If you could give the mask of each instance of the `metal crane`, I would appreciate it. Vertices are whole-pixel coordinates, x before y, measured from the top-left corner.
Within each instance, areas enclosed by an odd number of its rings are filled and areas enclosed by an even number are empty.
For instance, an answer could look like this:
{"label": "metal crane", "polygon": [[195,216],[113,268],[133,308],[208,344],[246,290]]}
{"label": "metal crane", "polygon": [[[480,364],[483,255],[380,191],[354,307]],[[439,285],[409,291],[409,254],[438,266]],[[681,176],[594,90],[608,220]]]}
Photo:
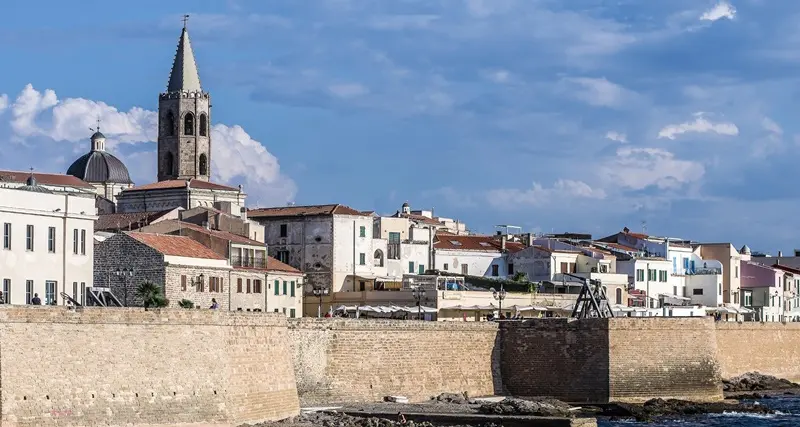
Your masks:
{"label": "metal crane", "polygon": [[582,288],[573,310],[571,317],[580,319],[589,318],[602,318],[615,317],[608,302],[605,291],[600,280],[589,279],[576,275],[568,273],[561,274],[577,279],[582,282]]}

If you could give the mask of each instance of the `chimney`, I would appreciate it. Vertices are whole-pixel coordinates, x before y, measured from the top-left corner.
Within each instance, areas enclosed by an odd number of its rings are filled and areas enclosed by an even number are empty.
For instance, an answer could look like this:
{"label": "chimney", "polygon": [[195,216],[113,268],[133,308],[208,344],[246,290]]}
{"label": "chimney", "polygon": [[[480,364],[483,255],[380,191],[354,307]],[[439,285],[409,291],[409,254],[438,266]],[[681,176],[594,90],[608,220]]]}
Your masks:
{"label": "chimney", "polygon": [[240,210],[240,218],[244,221],[248,220],[247,219],[247,210],[245,207],[241,207]]}
{"label": "chimney", "polygon": [[777,257],[782,257],[782,251],[779,250],[777,253]]}
{"label": "chimney", "polygon": [[533,237],[533,233],[527,233],[527,246],[529,247],[533,246],[534,239]]}
{"label": "chimney", "polygon": [[501,238],[501,252],[504,253],[506,252],[506,245],[507,237],[506,235],[502,235]]}

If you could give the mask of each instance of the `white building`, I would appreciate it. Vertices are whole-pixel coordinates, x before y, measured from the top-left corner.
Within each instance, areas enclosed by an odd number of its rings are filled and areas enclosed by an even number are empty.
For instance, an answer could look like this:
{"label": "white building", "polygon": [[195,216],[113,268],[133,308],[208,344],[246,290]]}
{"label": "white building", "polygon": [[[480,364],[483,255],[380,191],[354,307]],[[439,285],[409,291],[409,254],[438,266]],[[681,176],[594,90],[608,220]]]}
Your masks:
{"label": "white building", "polygon": [[457,235],[445,233],[440,233],[435,236],[433,248],[434,269],[447,273],[468,276],[482,276],[503,279],[513,277],[516,272],[513,262],[509,260],[508,254],[523,250],[526,246],[518,242],[509,242],[506,236],[472,235]]}
{"label": "white building", "polygon": [[375,217],[373,222],[374,270],[377,275],[393,279],[391,283],[384,283],[383,289],[399,287],[405,274],[424,274],[427,270],[431,269],[433,240],[436,228],[405,217]]}
{"label": "white building", "polygon": [[2,227],[2,246],[0,250],[0,276],[5,303],[28,304],[37,293],[43,304],[66,304],[60,293],[65,292],[77,301],[82,303],[86,288],[93,286],[93,228],[96,215],[94,194],[72,192],[57,193],[36,183],[35,176],[30,176],[26,185],[16,188],[0,188],[0,223]]}

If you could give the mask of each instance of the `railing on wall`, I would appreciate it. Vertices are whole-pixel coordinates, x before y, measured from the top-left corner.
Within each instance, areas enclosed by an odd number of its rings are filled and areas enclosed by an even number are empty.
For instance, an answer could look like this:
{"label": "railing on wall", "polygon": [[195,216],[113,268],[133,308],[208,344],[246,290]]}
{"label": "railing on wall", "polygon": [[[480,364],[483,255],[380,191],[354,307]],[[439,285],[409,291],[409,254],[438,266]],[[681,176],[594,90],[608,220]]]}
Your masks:
{"label": "railing on wall", "polygon": [[264,269],[268,267],[265,259],[261,258],[249,257],[245,257],[238,255],[232,255],[230,261],[231,265],[235,267],[239,267],[260,268]]}

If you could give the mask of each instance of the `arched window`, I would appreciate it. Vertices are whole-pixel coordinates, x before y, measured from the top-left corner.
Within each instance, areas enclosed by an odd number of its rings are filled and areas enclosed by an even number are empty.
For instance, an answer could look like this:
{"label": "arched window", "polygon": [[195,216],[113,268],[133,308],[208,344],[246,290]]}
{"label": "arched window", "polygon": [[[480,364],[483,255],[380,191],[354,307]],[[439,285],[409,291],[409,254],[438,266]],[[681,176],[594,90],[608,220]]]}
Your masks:
{"label": "arched window", "polygon": [[615,292],[616,295],[615,296],[616,303],[617,305],[621,305],[622,303],[622,290],[621,288],[617,288]]}
{"label": "arched window", "polygon": [[204,153],[200,155],[199,160],[199,174],[202,175],[207,175],[207,168],[208,170],[207,163],[207,157],[205,153]]}
{"label": "arched window", "polygon": [[192,113],[187,113],[184,118],[184,135],[194,135],[194,117]]}
{"label": "arched window", "polygon": [[207,118],[206,114],[200,114],[199,119],[199,132],[198,132],[200,136],[207,136]]}
{"label": "arched window", "polygon": [[374,265],[378,267],[383,267],[384,265],[384,256],[383,252],[379,249],[374,252]]}
{"label": "arched window", "polygon": [[165,170],[168,175],[174,175],[174,158],[173,153],[169,152],[166,154],[165,165]]}
{"label": "arched window", "polygon": [[166,136],[173,136],[175,132],[175,120],[174,115],[172,111],[168,111],[165,117],[165,121],[164,128]]}

